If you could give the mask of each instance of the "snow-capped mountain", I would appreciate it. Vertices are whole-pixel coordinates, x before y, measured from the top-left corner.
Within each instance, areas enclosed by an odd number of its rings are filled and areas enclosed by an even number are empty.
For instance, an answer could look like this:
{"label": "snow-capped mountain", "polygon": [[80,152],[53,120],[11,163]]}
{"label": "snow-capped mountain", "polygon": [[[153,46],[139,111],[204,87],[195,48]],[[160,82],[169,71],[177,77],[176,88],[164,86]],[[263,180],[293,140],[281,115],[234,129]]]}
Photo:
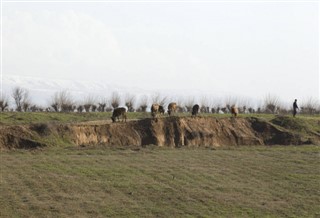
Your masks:
{"label": "snow-capped mountain", "polygon": [[51,79],[47,79],[35,77],[18,76],[14,75],[6,76],[8,75],[3,75],[2,80],[2,85],[1,89],[4,95],[8,97],[11,102],[11,95],[13,88],[18,87],[23,88],[28,90],[32,103],[43,106],[48,106],[53,95],[58,92],[67,90],[75,100],[80,102],[88,96],[93,96],[98,99],[102,97],[103,98],[108,98],[112,92],[118,92],[120,96],[124,95],[128,93],[135,95],[141,95],[148,92],[141,89],[133,87],[122,87],[115,84],[109,84],[102,81],[87,81],[73,80]]}

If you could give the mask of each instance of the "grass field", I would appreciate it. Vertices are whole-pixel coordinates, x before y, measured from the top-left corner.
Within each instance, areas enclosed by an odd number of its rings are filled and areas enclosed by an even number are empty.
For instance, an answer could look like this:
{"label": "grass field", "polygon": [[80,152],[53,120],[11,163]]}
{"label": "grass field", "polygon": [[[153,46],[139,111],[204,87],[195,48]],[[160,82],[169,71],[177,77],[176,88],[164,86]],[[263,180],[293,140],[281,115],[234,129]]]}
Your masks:
{"label": "grass field", "polygon": [[0,113],[0,124],[5,125],[11,125],[26,124],[37,123],[56,122],[61,123],[80,122],[84,121],[105,120],[109,119],[110,121],[111,114],[110,112],[96,113],[67,113],[45,112],[23,112],[17,113],[19,112],[7,112],[3,113]]}
{"label": "grass field", "polygon": [[146,148],[129,147],[125,148],[80,148],[72,147],[48,148],[41,150],[24,150],[6,151],[1,153],[1,178],[0,217],[6,217],[320,217],[320,151],[319,146],[311,146],[233,147],[216,149],[196,148],[171,149],[150,146]]}
{"label": "grass field", "polygon": [[[74,113],[67,113],[45,112],[2,112],[0,115],[0,125],[17,125],[21,124],[42,123],[50,122],[63,123],[81,122],[86,121],[106,120],[111,121],[112,112],[106,112]],[[127,114],[128,119],[136,119],[151,118],[151,113],[133,112]],[[257,117],[262,118],[268,121],[276,117],[272,114],[240,114],[239,117]],[[320,121],[320,115],[300,115],[296,118],[308,121],[311,120],[315,120]],[[204,113],[199,116],[208,117],[215,117],[219,118],[230,117],[232,116],[229,114],[220,114]],[[175,116],[191,116],[191,113],[176,113]],[[167,113],[164,117],[168,117]],[[291,117],[290,115],[287,116]]]}

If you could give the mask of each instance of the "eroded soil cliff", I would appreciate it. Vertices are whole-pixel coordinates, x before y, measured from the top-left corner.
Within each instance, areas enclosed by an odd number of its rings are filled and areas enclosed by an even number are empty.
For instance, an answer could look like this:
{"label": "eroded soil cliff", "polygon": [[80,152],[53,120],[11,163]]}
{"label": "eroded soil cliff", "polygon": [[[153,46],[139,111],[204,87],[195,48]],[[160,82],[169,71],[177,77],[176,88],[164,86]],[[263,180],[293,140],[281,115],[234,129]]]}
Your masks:
{"label": "eroded soil cliff", "polygon": [[152,119],[146,119],[129,121],[125,123],[95,122],[87,122],[72,124],[42,124],[7,126],[0,126],[0,149],[25,148],[31,148],[60,145],[65,143],[80,146],[100,145],[107,146],[115,145],[116,146],[146,146],[152,144],[160,146],[169,146],[173,147],[190,146],[217,146],[240,145],[290,145],[313,144],[319,144],[320,140],[320,133],[300,126],[300,129],[296,129],[282,120],[287,118],[277,118],[269,122],[254,117],[240,118],[225,118],[203,117],[192,118],[190,117],[167,117],[156,120]]}

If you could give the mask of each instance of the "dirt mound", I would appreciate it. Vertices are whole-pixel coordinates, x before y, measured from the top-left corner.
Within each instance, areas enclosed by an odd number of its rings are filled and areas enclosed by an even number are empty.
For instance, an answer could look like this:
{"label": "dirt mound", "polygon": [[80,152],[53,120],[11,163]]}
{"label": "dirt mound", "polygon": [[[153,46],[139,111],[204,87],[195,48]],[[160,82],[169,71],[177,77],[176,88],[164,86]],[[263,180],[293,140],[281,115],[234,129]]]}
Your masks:
{"label": "dirt mound", "polygon": [[263,139],[265,144],[268,145],[287,145],[312,144],[312,142],[308,139],[304,139],[301,135],[280,127],[268,122],[255,118],[251,118],[250,120],[252,129],[254,130],[259,137]]}
{"label": "dirt mound", "polygon": [[190,146],[217,146],[240,145],[272,145],[276,144],[283,145],[315,144],[320,141],[320,137],[297,133],[297,131],[291,131],[281,126],[276,125],[276,120],[272,123],[256,118],[221,118],[207,117],[203,118],[199,117],[195,118],[187,117],[168,117],[158,119],[158,121],[151,119],[136,120],[125,123],[99,123],[57,124],[53,125],[43,124],[39,124],[24,126],[1,127],[0,140],[0,148],[30,148],[48,145],[53,145],[60,142],[59,140],[51,140],[59,138],[79,146],[98,145],[104,145],[127,146],[131,145],[142,146],[146,146],[152,144],[160,146],[169,146],[173,147]]}
{"label": "dirt mound", "polygon": [[41,143],[36,140],[35,134],[29,127],[25,126],[14,126],[6,127],[2,126],[1,128],[0,126],[0,149],[6,149],[21,148],[28,149],[42,147],[46,146],[46,144]]}

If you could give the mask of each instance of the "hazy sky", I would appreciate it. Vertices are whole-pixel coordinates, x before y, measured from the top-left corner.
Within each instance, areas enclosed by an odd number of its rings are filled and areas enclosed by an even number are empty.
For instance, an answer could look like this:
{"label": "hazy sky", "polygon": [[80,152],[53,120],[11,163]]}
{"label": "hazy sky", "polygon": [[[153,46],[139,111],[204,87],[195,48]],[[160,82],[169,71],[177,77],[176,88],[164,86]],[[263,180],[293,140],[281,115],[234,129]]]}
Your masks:
{"label": "hazy sky", "polygon": [[320,98],[319,82],[319,2],[313,2],[251,2],[246,1],[218,2],[158,2],[94,3],[25,3],[13,3],[5,0],[2,7],[3,65],[3,75],[33,76],[47,78],[72,79],[92,81],[104,81],[124,86],[133,86],[145,89],[175,89],[186,90],[197,89],[211,95],[227,92],[236,93],[240,96],[263,97],[268,93],[276,95],[283,99],[305,98],[309,97]]}

